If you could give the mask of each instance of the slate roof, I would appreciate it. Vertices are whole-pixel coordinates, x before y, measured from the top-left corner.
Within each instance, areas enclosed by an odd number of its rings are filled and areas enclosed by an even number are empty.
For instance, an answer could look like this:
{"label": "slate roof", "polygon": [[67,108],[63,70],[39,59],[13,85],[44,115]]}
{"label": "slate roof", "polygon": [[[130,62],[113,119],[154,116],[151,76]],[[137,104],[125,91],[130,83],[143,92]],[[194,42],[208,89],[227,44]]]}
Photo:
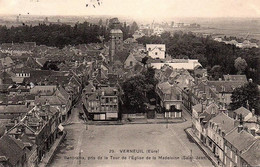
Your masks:
{"label": "slate roof", "polygon": [[242,158],[251,166],[260,166],[260,153],[259,155],[260,151],[260,139],[258,139],[246,152],[241,155]]}
{"label": "slate roof", "polygon": [[115,87],[102,87],[102,88],[98,90],[99,95],[103,94],[101,93],[104,92],[104,95],[107,96],[118,96],[114,94],[114,91],[117,91],[117,88]]}
{"label": "slate roof", "polygon": [[193,106],[192,105],[192,109],[196,111],[197,112],[202,112],[202,104],[198,103],[200,104],[197,104]]}
{"label": "slate roof", "polygon": [[230,132],[230,133],[225,136],[225,139],[233,146],[240,151],[246,150],[251,145],[255,142],[256,138],[252,135],[244,130],[243,130],[240,132],[239,133],[237,128],[236,128],[234,129]]}
{"label": "slate roof", "polygon": [[60,98],[56,96],[36,96],[35,99],[35,104],[45,104],[47,102],[51,105],[62,105],[67,104],[67,101],[64,99]]}
{"label": "slate roof", "polygon": [[223,75],[225,81],[238,81],[247,82],[247,78],[246,75]]}
{"label": "slate roof", "polygon": [[22,113],[26,113],[29,111],[29,107],[28,109],[25,105],[6,105],[8,106],[4,105],[0,105],[0,114],[8,113],[9,114]]}
{"label": "slate roof", "polygon": [[29,72],[33,69],[27,67],[23,67],[21,68],[16,68],[13,70],[11,71],[14,73],[31,73]]}
{"label": "slate roof", "polygon": [[[239,81],[240,82],[236,81],[209,81],[207,82],[210,87],[212,88],[213,86],[215,87],[217,92],[227,92],[232,93],[234,89],[238,87],[242,86],[247,82]],[[223,89],[224,87],[224,91]]]}
{"label": "slate roof", "polygon": [[243,119],[244,118],[249,114],[251,113],[249,110],[244,107],[241,107],[233,111],[235,113],[239,115],[242,114]]}
{"label": "slate roof", "polygon": [[164,94],[170,94],[171,92],[171,88],[172,86],[168,83],[170,82],[162,82],[164,83],[160,83],[159,82],[158,87]]}
{"label": "slate roof", "polygon": [[0,61],[1,67],[4,68],[6,64],[7,69],[8,68],[11,67],[14,63],[12,59],[9,57],[3,57],[5,58],[1,58]]}
{"label": "slate roof", "polygon": [[14,166],[16,165],[17,161],[19,161],[24,154],[25,156],[25,151],[23,150],[23,146],[24,147],[22,142],[11,137],[7,135],[5,135],[0,138],[0,156],[4,156],[4,157],[8,158],[8,162]]}
{"label": "slate roof", "polygon": [[36,61],[42,68],[47,61],[47,59],[45,58],[36,58]]}
{"label": "slate roof", "polygon": [[219,127],[221,127],[221,130],[225,132],[226,134],[232,130],[235,126],[234,125],[235,120],[231,118],[225,114],[221,112],[222,113],[220,113],[210,120],[210,121],[215,123],[218,124]]}
{"label": "slate roof", "polygon": [[0,75],[0,79],[2,80],[2,84],[12,84],[13,82],[12,78],[11,80],[11,75],[6,72],[1,72]]}

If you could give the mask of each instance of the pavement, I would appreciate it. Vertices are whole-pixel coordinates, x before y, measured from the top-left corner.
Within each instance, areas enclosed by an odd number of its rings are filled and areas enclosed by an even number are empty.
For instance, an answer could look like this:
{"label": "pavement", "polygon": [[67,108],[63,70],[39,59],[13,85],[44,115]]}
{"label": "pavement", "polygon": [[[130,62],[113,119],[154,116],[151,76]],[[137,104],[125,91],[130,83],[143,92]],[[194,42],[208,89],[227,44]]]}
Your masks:
{"label": "pavement", "polygon": [[45,154],[43,159],[42,160],[38,165],[38,167],[46,167],[52,159],[56,150],[65,137],[67,133],[66,131],[63,131],[63,134],[57,138],[52,146],[49,151]]}
{"label": "pavement", "polygon": [[186,121],[178,123],[166,124],[159,124],[155,123],[149,124],[131,124],[103,126],[91,125],[87,125],[81,121],[77,115],[77,111],[81,108],[76,108],[71,116],[70,125],[64,126],[67,133],[66,137],[56,151],[50,166],[66,167],[75,166],[88,166],[93,167],[97,166],[106,167],[114,166],[123,167],[133,166],[140,167],[151,167],[164,166],[168,167],[191,166],[206,167],[213,166],[211,162],[198,147],[194,141],[190,139],[183,130],[191,126],[191,121],[189,113],[182,113],[186,120]]}
{"label": "pavement", "polygon": [[208,158],[214,165],[214,166],[218,167],[218,166],[220,167],[221,165],[218,165],[218,160],[212,152],[200,141],[194,133],[193,134],[192,128],[188,128],[186,129],[185,130],[185,131],[192,139],[204,153]]}

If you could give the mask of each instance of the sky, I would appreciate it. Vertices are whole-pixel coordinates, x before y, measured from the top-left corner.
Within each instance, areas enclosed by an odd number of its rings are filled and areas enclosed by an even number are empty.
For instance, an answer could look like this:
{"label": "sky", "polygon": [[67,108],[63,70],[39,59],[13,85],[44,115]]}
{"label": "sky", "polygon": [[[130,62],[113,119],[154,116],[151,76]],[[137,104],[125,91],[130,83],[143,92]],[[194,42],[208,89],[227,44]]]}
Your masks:
{"label": "sky", "polygon": [[[0,0],[0,14],[12,14],[16,15],[20,14],[25,15],[29,13],[32,15],[111,15],[130,16],[134,18],[159,18],[182,17],[249,17],[260,18],[260,0],[98,0],[103,3],[99,6],[95,0]],[[93,3],[97,7],[93,8]],[[89,4],[88,8],[85,4]]]}

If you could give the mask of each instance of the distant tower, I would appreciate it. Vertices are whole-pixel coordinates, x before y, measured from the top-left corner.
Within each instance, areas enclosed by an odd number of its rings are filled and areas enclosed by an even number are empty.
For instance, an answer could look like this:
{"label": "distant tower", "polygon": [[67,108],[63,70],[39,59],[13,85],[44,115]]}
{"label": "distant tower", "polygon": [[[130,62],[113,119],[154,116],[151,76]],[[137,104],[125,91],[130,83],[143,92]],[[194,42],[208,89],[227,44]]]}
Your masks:
{"label": "distant tower", "polygon": [[44,20],[45,23],[48,23],[48,18],[47,16]]}
{"label": "distant tower", "polygon": [[116,53],[117,52],[123,49],[123,33],[119,28],[119,23],[120,22],[116,21],[113,23],[114,27],[110,32],[110,37],[111,41],[110,42],[109,52],[110,60],[110,64],[113,64],[114,60],[114,57]]}
{"label": "distant tower", "polygon": [[20,16],[17,16],[16,21],[18,24],[20,22],[19,17]]}

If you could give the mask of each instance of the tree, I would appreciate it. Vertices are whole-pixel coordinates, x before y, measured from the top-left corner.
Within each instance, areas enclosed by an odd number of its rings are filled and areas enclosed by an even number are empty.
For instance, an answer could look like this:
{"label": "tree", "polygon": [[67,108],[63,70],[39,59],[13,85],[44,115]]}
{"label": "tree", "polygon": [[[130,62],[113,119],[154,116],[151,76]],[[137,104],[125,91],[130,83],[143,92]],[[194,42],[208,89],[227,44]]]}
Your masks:
{"label": "tree", "polygon": [[142,58],[141,62],[145,68],[146,63],[147,65],[148,57],[146,56],[143,58]]}
{"label": "tree", "polygon": [[238,74],[242,74],[245,70],[247,66],[247,64],[246,60],[241,58],[242,57],[238,57],[235,61],[234,66],[238,72]]}
{"label": "tree", "polygon": [[102,26],[103,24],[103,22],[101,18],[98,23],[99,26]]}
{"label": "tree", "polygon": [[145,78],[143,75],[140,75],[132,77],[124,82],[122,86],[124,93],[124,104],[125,104],[127,108],[132,109],[136,111],[142,111],[144,103],[145,103],[145,95],[144,91],[145,85]]}
{"label": "tree", "polygon": [[157,83],[156,79],[154,78],[155,72],[156,71],[152,68],[148,68],[147,70],[143,71],[141,75],[139,75],[132,77],[124,82],[122,85],[122,86],[124,93],[124,103],[127,108],[135,110],[137,112],[144,112],[144,103],[148,101],[148,99],[154,98],[155,96],[155,87]]}
{"label": "tree", "polygon": [[219,65],[215,65],[215,67],[214,65],[210,71],[210,75],[211,75],[213,79],[218,80],[220,78],[222,78],[223,72],[222,71],[222,67]]}
{"label": "tree", "polygon": [[232,110],[234,110],[241,107],[242,106],[247,107],[248,104],[249,106],[249,108],[250,110],[255,109],[256,113],[256,114],[260,115],[259,104],[260,97],[259,99],[260,93],[257,84],[253,83],[254,82],[250,82],[240,87],[236,88],[233,92],[231,98],[232,101],[230,105]]}
{"label": "tree", "polygon": [[134,34],[135,31],[139,29],[137,23],[134,21],[131,26],[130,29],[130,33],[133,34]]}

